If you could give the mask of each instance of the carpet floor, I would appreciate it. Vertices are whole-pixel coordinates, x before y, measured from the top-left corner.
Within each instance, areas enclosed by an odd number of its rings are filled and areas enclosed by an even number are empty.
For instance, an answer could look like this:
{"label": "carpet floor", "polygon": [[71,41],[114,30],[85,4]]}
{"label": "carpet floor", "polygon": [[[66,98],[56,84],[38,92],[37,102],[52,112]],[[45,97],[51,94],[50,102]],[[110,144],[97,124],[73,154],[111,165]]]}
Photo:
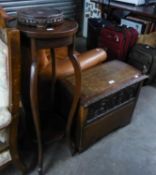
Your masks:
{"label": "carpet floor", "polygon": [[[85,151],[83,153],[72,156],[63,141],[54,144],[45,150],[44,163],[45,174],[48,175],[106,175],[156,175],[156,110],[156,88],[151,86],[144,86],[141,91],[133,116],[132,122],[128,125],[110,134],[102,139]],[[14,166],[10,166],[3,170],[0,174],[7,175],[16,175],[20,174]],[[31,175],[35,175],[38,173],[34,170],[27,174]]]}

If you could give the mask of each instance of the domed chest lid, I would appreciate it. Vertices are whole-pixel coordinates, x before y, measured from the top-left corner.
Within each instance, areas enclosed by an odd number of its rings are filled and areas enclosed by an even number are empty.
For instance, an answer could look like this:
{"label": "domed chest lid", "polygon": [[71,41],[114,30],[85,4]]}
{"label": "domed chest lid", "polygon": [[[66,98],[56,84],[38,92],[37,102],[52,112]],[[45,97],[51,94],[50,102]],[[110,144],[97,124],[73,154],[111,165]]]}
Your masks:
{"label": "domed chest lid", "polygon": [[63,12],[61,10],[52,8],[50,7],[40,7],[38,8],[28,8],[22,9],[17,12],[17,19],[18,23],[25,25],[28,25],[34,27],[42,27],[53,26],[61,24],[63,21]]}

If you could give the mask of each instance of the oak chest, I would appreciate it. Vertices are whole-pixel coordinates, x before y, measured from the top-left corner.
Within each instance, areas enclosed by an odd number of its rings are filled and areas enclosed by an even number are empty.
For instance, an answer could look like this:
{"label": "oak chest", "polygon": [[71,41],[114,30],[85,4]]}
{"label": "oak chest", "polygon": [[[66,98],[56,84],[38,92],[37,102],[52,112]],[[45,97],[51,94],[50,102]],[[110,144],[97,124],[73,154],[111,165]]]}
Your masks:
{"label": "oak chest", "polygon": [[[73,123],[72,138],[78,152],[82,151],[98,140],[112,131],[120,127],[127,125],[131,120],[132,115],[142,83],[146,76],[141,74],[138,70],[120,61],[114,60],[95,67],[91,69],[87,70],[82,73],[82,83],[81,96],[74,122]],[[57,87],[57,96],[59,108],[59,111],[62,116],[66,117],[70,108],[70,104],[71,102],[74,85],[74,80],[72,76],[58,82]]]}

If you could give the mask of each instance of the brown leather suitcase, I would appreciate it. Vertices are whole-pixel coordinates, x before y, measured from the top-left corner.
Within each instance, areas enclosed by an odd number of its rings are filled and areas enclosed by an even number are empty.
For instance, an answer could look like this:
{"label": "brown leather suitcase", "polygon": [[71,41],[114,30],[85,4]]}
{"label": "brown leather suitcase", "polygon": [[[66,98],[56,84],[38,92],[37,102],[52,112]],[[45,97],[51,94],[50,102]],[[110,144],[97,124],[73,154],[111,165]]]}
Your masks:
{"label": "brown leather suitcase", "polygon": [[[141,74],[138,70],[134,68],[127,64],[120,61],[115,60],[100,65],[93,68],[82,73],[82,90],[80,102],[77,111],[73,125],[72,139],[75,144],[76,148],[79,152],[82,151],[101,138],[105,135],[118,128],[127,125],[131,120],[132,115],[142,83],[146,76]],[[69,110],[73,92],[74,82],[73,75],[65,79],[58,82],[57,87],[58,110],[62,116],[66,117]]]}

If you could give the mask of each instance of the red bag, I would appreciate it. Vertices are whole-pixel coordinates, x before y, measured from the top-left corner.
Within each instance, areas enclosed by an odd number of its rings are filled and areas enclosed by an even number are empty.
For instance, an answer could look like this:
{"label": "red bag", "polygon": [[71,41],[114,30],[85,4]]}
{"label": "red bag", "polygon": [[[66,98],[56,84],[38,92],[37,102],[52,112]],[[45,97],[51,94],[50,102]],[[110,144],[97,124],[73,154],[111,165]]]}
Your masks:
{"label": "red bag", "polygon": [[135,29],[130,27],[128,28],[124,26],[107,26],[103,28],[102,29],[100,33],[99,47],[100,47],[104,48],[107,52],[108,56],[108,59],[114,59],[125,60],[127,56],[129,49],[131,49],[136,42],[138,37],[138,33]]}

